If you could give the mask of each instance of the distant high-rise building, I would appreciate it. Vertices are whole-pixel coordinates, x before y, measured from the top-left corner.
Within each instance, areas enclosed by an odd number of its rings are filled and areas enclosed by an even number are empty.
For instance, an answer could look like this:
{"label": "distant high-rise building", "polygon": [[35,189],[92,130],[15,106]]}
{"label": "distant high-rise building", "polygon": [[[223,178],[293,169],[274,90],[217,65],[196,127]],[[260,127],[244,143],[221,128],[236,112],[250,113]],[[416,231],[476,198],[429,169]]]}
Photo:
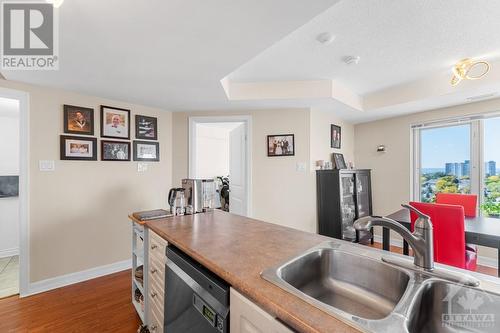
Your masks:
{"label": "distant high-rise building", "polygon": [[465,160],[464,163],[461,163],[461,176],[469,176],[470,174],[470,160]]}
{"label": "distant high-rise building", "polygon": [[454,163],[446,163],[445,166],[445,174],[448,175],[454,175],[455,171],[455,167]]}
{"label": "distant high-rise building", "polygon": [[497,172],[496,171],[496,162],[494,161],[489,161],[485,163],[485,172],[487,176],[495,176]]}
{"label": "distant high-rise building", "polygon": [[463,163],[455,163],[455,171],[454,175],[457,177],[462,177],[463,175]]}

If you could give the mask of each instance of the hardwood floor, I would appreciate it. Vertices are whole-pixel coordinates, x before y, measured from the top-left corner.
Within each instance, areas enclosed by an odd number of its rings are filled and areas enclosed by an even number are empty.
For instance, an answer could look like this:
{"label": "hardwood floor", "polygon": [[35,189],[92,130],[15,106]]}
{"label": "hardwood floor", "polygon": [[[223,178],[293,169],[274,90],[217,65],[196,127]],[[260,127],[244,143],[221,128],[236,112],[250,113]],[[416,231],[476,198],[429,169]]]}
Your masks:
{"label": "hardwood floor", "polygon": [[21,299],[17,296],[6,298],[0,300],[0,332],[4,333],[9,332],[49,332],[53,333],[66,332],[136,332],[140,324],[140,320],[131,302],[131,272],[128,270],[44,293]]}
{"label": "hardwood floor", "polygon": [[[477,268],[476,272],[497,277],[497,269],[485,266],[478,265]],[[403,254],[403,249],[400,247],[392,246],[391,244],[390,249],[390,251],[396,253]],[[382,245],[383,244],[376,242],[372,245],[368,245],[377,248],[382,249]],[[412,253],[410,248],[410,250],[410,256]]]}

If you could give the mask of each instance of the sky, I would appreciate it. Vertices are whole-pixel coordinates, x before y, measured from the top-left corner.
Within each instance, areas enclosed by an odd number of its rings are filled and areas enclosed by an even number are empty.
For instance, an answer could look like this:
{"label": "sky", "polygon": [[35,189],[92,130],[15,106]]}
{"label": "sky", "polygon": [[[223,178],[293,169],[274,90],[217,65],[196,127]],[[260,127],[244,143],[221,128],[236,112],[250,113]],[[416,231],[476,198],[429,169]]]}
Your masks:
{"label": "sky", "polygon": [[[470,125],[459,125],[448,127],[427,129],[421,130],[422,168],[444,168],[446,162],[462,162],[465,160],[470,160]],[[500,118],[492,118],[484,121],[485,162],[492,160],[497,162],[497,167],[500,167]]]}

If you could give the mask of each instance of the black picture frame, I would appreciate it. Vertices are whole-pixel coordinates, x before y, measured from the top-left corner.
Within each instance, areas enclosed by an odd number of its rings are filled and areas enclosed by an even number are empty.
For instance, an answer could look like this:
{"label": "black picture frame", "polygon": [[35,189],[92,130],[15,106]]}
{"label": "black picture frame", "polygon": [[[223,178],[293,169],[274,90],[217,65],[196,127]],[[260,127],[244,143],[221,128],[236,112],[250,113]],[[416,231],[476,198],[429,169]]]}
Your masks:
{"label": "black picture frame", "polygon": [[[94,120],[94,108],[89,108],[63,104],[63,121],[64,127],[63,132],[70,134],[87,135],[94,136],[94,129],[95,125]],[[81,120],[75,119],[77,113],[81,113],[83,117],[83,125]]]}
{"label": "black picture frame", "polygon": [[[134,140],[133,143],[133,160],[136,161],[143,161],[156,162],[160,161],[160,155],[159,142],[145,141]],[[154,146],[155,148],[155,157],[141,157],[141,154],[139,145]]]}
{"label": "black picture frame", "polygon": [[347,166],[345,162],[343,154],[339,153],[333,153],[333,160],[334,168],[337,169],[347,169]]}
{"label": "black picture frame", "polygon": [[[136,139],[149,140],[158,140],[158,122],[156,117],[153,117],[141,115],[135,115],[135,133]],[[152,135],[150,136],[146,133],[151,130],[152,130]],[[152,129],[147,129],[149,123]]]}
{"label": "black picture frame", "polygon": [[[294,134],[278,134],[274,135],[267,135],[266,148],[268,157],[278,157],[291,156],[295,156],[295,143]],[[284,140],[285,138],[287,141],[287,147],[279,147],[282,152],[278,154],[277,151],[277,147],[272,143],[278,140]],[[290,146],[290,140],[292,141],[291,146],[291,151],[288,147]]]}
{"label": "black picture frame", "polygon": [[[106,138],[113,138],[117,139],[130,140],[130,110],[121,108],[113,107],[104,105],[100,105],[100,127],[101,137]],[[125,128],[127,132],[126,135],[114,135],[110,134],[106,122],[107,115],[104,114],[108,112],[106,110],[115,111],[117,115],[125,115],[126,123],[123,127]],[[119,129],[116,130],[119,131]]]}
{"label": "black picture frame", "polygon": [[331,137],[330,135],[331,143],[331,148],[337,149],[341,149],[341,126],[331,124]]}
{"label": "black picture frame", "polygon": [[[97,161],[97,138],[92,137],[72,136],[60,135],[60,160],[69,160],[90,161]],[[84,144],[80,142],[86,142],[90,144],[89,149],[91,146],[91,152],[90,156],[81,156],[86,154],[76,152],[72,152],[67,150],[67,141],[70,140],[75,141],[74,144]],[[72,149],[70,146],[70,150]]]}
{"label": "black picture frame", "polygon": [[[105,140],[101,140],[101,161],[130,161],[131,159],[131,143],[127,141],[119,141]],[[109,156],[110,154],[108,151],[108,145],[121,145],[126,146],[126,157],[122,159],[117,156]],[[119,153],[111,153],[111,155],[115,155]]]}

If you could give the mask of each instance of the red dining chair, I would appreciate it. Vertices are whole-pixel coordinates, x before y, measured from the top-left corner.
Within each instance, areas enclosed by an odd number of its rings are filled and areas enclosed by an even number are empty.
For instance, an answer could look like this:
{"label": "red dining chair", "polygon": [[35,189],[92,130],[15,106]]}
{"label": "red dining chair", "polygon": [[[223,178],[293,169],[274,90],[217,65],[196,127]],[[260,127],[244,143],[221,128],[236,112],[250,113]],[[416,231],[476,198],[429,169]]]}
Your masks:
{"label": "red dining chair", "polygon": [[477,195],[473,194],[466,194],[444,193],[436,193],[436,203],[439,204],[458,205],[464,207],[464,213],[466,217],[477,217]]}
{"label": "red dining chair", "polygon": [[[409,204],[430,217],[433,225],[434,249],[434,258],[436,262],[469,270],[475,271],[477,267],[477,253],[467,248],[465,243],[464,214],[464,210],[463,206],[414,202]],[[416,213],[411,212],[411,230],[413,231],[415,221],[417,217]]]}

